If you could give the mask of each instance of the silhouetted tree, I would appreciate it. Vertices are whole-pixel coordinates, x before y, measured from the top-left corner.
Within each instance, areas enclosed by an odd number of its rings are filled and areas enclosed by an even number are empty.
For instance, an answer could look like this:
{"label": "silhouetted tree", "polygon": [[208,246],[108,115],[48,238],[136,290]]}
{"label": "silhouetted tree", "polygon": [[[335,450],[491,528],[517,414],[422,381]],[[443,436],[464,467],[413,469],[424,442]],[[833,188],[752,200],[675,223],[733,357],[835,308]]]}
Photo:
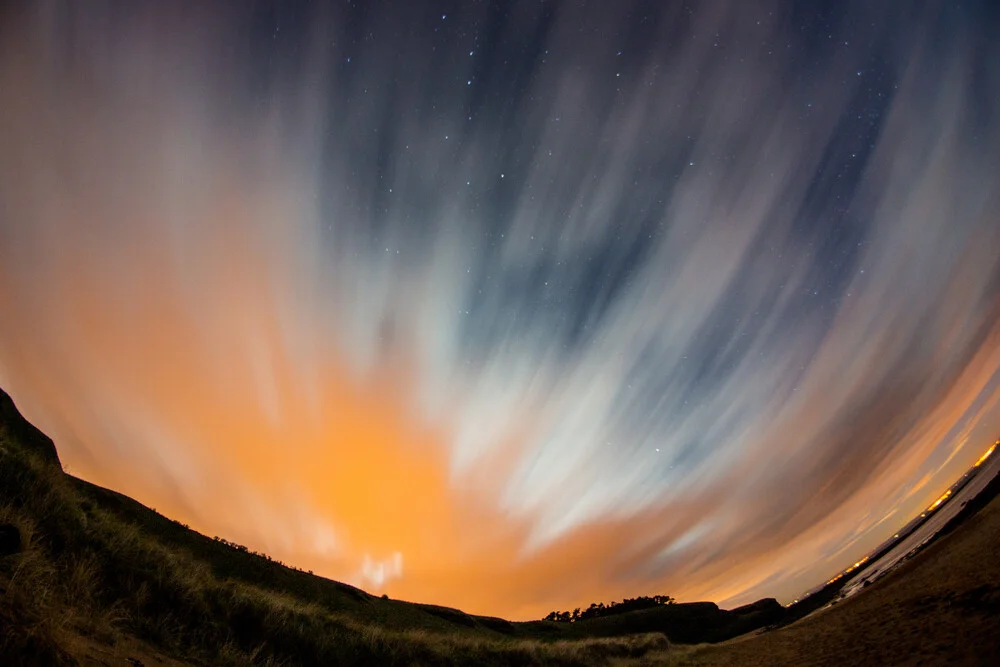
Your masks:
{"label": "silhouetted tree", "polygon": [[607,606],[603,603],[591,603],[589,607],[583,610],[576,608],[572,613],[567,611],[560,612],[556,611],[550,612],[543,620],[559,622],[573,622],[610,615],[676,603],[672,597],[664,595],[657,595],[653,596],[642,596],[634,598],[626,598],[619,602],[612,601]]}

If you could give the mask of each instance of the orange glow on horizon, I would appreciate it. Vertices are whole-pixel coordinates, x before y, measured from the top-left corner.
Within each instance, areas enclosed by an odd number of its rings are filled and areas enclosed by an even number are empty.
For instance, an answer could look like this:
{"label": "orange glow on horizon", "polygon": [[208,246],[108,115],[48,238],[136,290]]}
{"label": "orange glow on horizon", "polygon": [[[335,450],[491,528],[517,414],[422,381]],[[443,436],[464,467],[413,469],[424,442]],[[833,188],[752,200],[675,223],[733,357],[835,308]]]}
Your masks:
{"label": "orange glow on horizon", "polygon": [[987,460],[994,451],[1000,442],[998,442],[989,447],[989,449],[975,462],[974,467],[978,467]]}
{"label": "orange glow on horizon", "polygon": [[[540,69],[526,93],[472,121],[468,95],[494,100],[464,75],[461,86],[373,39],[342,55],[343,40],[308,34],[319,44],[271,58],[247,52],[259,29],[249,15],[178,13],[151,2],[110,22],[85,9],[21,11],[0,26],[0,90],[15,91],[0,107],[0,383],[30,420],[53,438],[70,473],[125,494],[209,536],[222,537],[302,569],[398,598],[523,620],[594,602],[653,594],[730,604],[789,594],[859,568],[891,528],[888,510],[915,516],[971,452],[961,448],[1000,424],[1000,296],[996,289],[996,192],[982,176],[993,155],[968,157],[966,103],[979,97],[960,76],[947,84],[942,104],[924,105],[926,80],[909,75],[888,99],[849,217],[830,244],[806,229],[831,177],[844,114],[858,104],[839,76],[804,117],[798,75],[747,58],[736,86],[726,77],[707,82],[697,109],[671,96],[702,87],[698,67],[651,68],[660,82],[590,104],[592,68]],[[704,20],[780,36],[783,21],[744,22],[741,2]],[[570,6],[546,36],[555,55],[579,40]],[[671,185],[658,146],[684,158]],[[693,39],[676,47],[694,57],[706,45]],[[913,71],[931,49],[914,49]],[[912,127],[944,128],[923,138]]]}
{"label": "orange glow on horizon", "polygon": [[934,510],[947,500],[952,494],[952,490],[948,489],[926,509],[930,511]]}

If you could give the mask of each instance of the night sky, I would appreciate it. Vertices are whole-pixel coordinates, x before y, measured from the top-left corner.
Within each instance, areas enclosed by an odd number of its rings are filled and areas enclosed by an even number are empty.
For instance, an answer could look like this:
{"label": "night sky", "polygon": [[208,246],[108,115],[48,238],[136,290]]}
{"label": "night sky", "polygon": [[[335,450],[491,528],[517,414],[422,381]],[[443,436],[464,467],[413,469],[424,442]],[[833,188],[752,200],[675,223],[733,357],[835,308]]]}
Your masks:
{"label": "night sky", "polygon": [[975,460],[1000,432],[1000,25],[998,5],[990,2],[532,2],[340,2],[332,4],[25,3],[0,17],[0,384],[57,444],[70,472],[132,496],[192,526],[377,593],[521,619],[637,594],[732,604],[772,595],[786,602],[829,577],[897,530]]}

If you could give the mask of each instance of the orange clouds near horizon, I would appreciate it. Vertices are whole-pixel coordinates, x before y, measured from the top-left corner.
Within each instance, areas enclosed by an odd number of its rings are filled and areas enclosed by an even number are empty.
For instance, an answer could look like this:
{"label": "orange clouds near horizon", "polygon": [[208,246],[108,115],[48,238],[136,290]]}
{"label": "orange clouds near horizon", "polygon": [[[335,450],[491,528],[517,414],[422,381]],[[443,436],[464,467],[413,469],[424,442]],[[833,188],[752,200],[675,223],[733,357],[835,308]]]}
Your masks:
{"label": "orange clouds near horizon", "polygon": [[[888,9],[866,10],[857,44],[892,43],[881,78],[867,75],[867,51],[822,58],[807,78],[797,57],[774,59],[747,44],[781,43],[800,56],[812,44],[790,35],[783,11],[760,16],[750,7],[705,8],[688,24],[669,8],[633,49],[580,49],[580,36],[632,21],[621,9],[521,8],[496,27],[503,45],[532,33],[535,49],[460,45],[461,60],[429,37],[488,17],[470,12],[444,18],[415,8],[283,18],[280,31],[250,11],[39,4],[0,20],[0,387],[55,442],[70,473],[124,493],[208,535],[224,537],[304,569],[395,597],[523,620],[600,601],[655,594],[734,605],[769,595],[788,600],[854,561],[936,497],[1000,430],[1000,244],[997,128],[980,123],[976,62],[990,62],[991,41],[894,30],[898,16]],[[717,32],[731,36],[719,48],[696,37]]]}

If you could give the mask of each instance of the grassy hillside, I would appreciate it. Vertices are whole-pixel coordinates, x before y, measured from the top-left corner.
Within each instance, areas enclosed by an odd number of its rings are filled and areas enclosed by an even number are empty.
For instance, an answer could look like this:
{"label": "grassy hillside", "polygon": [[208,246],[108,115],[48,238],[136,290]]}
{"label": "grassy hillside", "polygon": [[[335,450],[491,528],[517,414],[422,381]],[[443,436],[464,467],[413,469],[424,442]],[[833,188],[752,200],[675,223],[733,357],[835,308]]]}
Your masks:
{"label": "grassy hillside", "polygon": [[82,642],[112,647],[138,638],[142,644],[189,663],[330,665],[404,664],[569,665],[605,664],[613,658],[636,657],[669,644],[663,634],[585,640],[556,623],[511,623],[501,619],[466,615],[458,610],[378,598],[351,586],[302,572],[191,530],[122,495],[64,474],[52,441],[21,417],[8,396],[0,391],[0,599],[0,664],[77,664],[74,648]]}
{"label": "grassy hillside", "polygon": [[461,665],[792,664],[819,664],[840,654],[849,656],[864,637],[864,657],[894,664],[895,646],[918,640],[943,657],[951,636],[980,636],[976,643],[962,647],[968,655],[997,656],[999,571],[995,554],[1000,544],[1000,499],[985,505],[997,493],[998,479],[962,513],[970,525],[949,525],[950,535],[917,557],[897,574],[890,576],[841,605],[774,632],[709,647],[755,629],[785,625],[806,614],[835,592],[824,589],[804,608],[787,609],[769,599],[726,612],[713,603],[667,604],[568,623],[547,621],[519,622],[466,614],[456,609],[380,598],[348,585],[300,571],[234,545],[197,533],[124,496],[63,473],[53,442],[21,417],[7,395],[0,391],[0,624],[0,665],[144,664],[181,665]]}
{"label": "grassy hillside", "polygon": [[201,535],[127,497],[63,473],[53,441],[23,419],[8,396],[0,390],[0,594],[6,602],[0,612],[0,664],[35,663],[73,664],[80,640],[113,648],[134,639],[185,662],[216,664],[547,664],[588,665],[639,657],[669,646],[668,637],[677,641],[721,640],[771,621],[777,603],[758,609],[728,612],[711,603],[677,604],[574,623],[522,622],[466,614],[456,609],[378,598],[354,587],[294,569],[228,542]]}

